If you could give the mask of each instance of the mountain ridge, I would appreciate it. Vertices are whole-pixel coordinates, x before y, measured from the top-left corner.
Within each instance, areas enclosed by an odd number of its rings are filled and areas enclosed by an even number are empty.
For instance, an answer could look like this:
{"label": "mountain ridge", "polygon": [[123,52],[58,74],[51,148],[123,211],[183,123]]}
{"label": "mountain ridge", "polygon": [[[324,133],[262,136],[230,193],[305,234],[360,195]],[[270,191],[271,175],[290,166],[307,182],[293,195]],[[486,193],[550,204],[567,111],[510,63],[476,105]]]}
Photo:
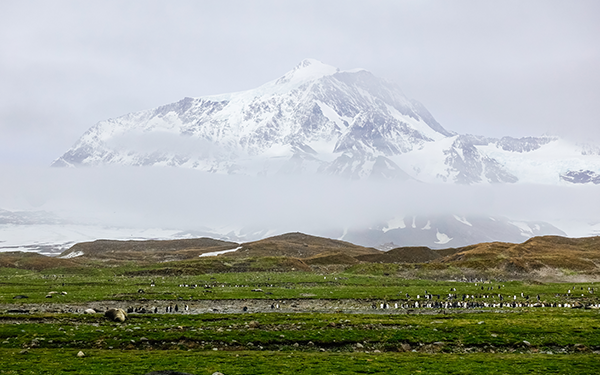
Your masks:
{"label": "mountain ridge", "polygon": [[183,99],[177,102],[99,122],[84,133],[74,146],[53,162],[53,166],[91,166],[111,164],[141,166],[165,166],[191,168],[212,173],[263,175],[295,173],[339,175],[352,179],[379,178],[465,184],[496,183],[530,183],[557,184],[590,183],[590,178],[571,176],[576,171],[587,171],[587,176],[600,172],[600,148],[590,145],[579,145],[554,137],[493,138],[456,133],[445,129],[421,103],[405,96],[396,84],[377,77],[363,69],[342,71],[313,59],[306,59],[284,75],[255,89],[234,93]]}
{"label": "mountain ridge", "polygon": [[[229,259],[235,262],[253,258],[288,258],[297,260],[296,264],[311,264],[317,266],[332,264],[385,263],[398,263],[435,264],[472,269],[495,269],[519,273],[528,273],[542,269],[561,269],[576,270],[593,274],[600,274],[600,237],[572,238],[557,236],[544,236],[534,237],[522,243],[487,242],[461,247],[434,250],[424,246],[395,248],[385,252],[340,241],[296,232],[270,237],[259,241],[236,244],[205,238],[186,240],[164,241],[97,241],[77,244],[62,253],[55,263],[59,263],[64,260],[69,260],[71,265],[76,265],[78,261],[92,261],[96,260],[124,262],[135,260],[148,264],[199,259],[197,254],[212,256],[212,259]],[[4,253],[0,258],[18,267],[21,257],[16,253]],[[213,251],[216,248],[237,246],[226,251]],[[26,261],[22,266],[32,267]]]}

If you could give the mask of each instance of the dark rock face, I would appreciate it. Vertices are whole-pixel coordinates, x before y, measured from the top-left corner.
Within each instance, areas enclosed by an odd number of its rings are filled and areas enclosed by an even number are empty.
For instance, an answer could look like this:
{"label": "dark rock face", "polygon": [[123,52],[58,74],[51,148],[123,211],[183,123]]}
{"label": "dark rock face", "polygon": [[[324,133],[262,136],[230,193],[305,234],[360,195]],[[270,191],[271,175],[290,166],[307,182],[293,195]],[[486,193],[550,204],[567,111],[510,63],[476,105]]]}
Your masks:
{"label": "dark rock face", "polygon": [[446,157],[445,162],[451,172],[454,176],[454,182],[461,184],[467,184],[478,183],[483,181],[493,183],[514,183],[518,181],[518,178],[505,169],[503,166],[494,159],[480,153],[476,146],[490,144],[490,139],[468,135],[458,137],[450,149],[443,151]]}
{"label": "dark rock face", "polygon": [[501,148],[506,151],[518,152],[521,153],[526,152],[530,152],[538,149],[544,145],[549,143],[553,139],[548,137],[525,137],[520,139],[509,137],[504,137],[497,141],[497,145]]}
{"label": "dark rock face", "polygon": [[[390,116],[386,116],[380,113],[374,112],[368,112],[357,115],[349,131],[338,142],[333,152],[349,152],[358,151],[375,150],[387,156],[395,155],[411,151],[415,144],[427,141],[433,141],[421,133],[413,129],[405,123]],[[398,139],[406,139],[406,142],[398,142]]]}
{"label": "dark rock face", "polygon": [[576,184],[585,184],[587,183],[600,184],[600,174],[589,170],[581,170],[577,171],[569,171],[559,177],[565,181]]}

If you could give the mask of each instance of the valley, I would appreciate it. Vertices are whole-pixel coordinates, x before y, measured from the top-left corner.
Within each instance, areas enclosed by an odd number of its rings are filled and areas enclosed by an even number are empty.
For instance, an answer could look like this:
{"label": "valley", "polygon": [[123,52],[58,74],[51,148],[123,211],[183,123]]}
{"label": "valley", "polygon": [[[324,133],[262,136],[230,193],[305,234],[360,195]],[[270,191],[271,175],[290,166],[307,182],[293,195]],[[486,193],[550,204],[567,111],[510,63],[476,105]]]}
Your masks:
{"label": "valley", "polygon": [[[597,238],[537,237],[523,244],[491,243],[455,249],[399,248],[384,252],[340,241],[294,233],[254,242],[238,244],[204,238],[178,241],[99,241],[77,244],[57,258],[29,253],[0,253],[0,353],[3,357],[2,374],[52,373],[56,371],[95,374],[126,372],[137,374],[168,370],[196,374],[275,373],[295,371],[299,373],[424,372],[436,374],[484,372],[525,374],[537,371],[592,373],[600,366],[600,304],[597,268],[588,265],[598,254]],[[112,308],[122,308],[128,315],[123,323],[109,321],[103,313]],[[213,256],[199,257],[225,248],[236,250]],[[552,262],[561,255],[565,261],[561,267]]]}

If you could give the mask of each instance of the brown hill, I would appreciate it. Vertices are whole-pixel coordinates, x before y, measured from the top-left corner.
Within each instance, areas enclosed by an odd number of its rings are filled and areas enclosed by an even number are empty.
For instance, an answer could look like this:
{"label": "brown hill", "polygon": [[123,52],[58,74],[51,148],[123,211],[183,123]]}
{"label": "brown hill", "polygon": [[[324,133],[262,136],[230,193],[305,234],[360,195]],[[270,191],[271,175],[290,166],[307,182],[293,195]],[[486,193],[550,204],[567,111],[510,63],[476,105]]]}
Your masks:
{"label": "brown hill", "polygon": [[[600,237],[574,239],[556,236],[535,237],[521,244],[493,242],[457,248],[434,250],[424,247],[401,247],[385,252],[352,244],[347,242],[297,233],[289,233],[240,245],[236,243],[205,238],[163,241],[114,241],[102,240],[77,244],[64,252],[62,256],[82,254],[72,259],[49,258],[37,254],[25,253],[15,257],[14,253],[3,253],[0,259],[0,266],[41,269],[87,263],[86,260],[109,262],[135,261],[145,264],[169,261],[181,261],[195,259],[201,254],[235,249],[237,250],[217,256],[223,261],[227,258],[229,272],[237,272],[235,264],[241,267],[267,269],[271,266],[280,269],[290,268],[302,269],[312,265],[325,265],[330,264],[351,265],[359,262],[382,263],[436,263],[481,270],[494,268],[523,273],[547,267],[595,273],[600,273]],[[302,264],[275,266],[282,258],[300,260]],[[276,263],[252,261],[263,258],[279,259]]]}
{"label": "brown hill", "polygon": [[425,263],[442,257],[448,254],[453,249],[441,250],[433,250],[427,247],[400,247],[378,254],[370,254],[357,256],[356,259],[366,262],[377,263],[377,262],[384,263]]}
{"label": "brown hill", "polygon": [[[322,253],[315,256],[303,259],[304,263],[308,265],[329,265],[338,264],[347,265],[351,265],[359,263],[358,257],[354,257],[341,253]],[[370,256],[368,255],[362,255],[365,256]]]}
{"label": "brown hill", "polygon": [[48,257],[37,253],[23,252],[0,252],[0,267],[25,269],[39,271],[54,268],[61,268],[76,267],[80,265],[68,259],[63,259]]}
{"label": "brown hill", "polygon": [[451,263],[456,266],[480,269],[493,268],[499,268],[519,272],[526,272],[546,267],[591,272],[600,272],[600,237],[579,238],[575,239],[556,236],[533,237],[522,244],[499,243],[499,242],[478,244],[456,249],[453,254],[434,260],[443,263]]}
{"label": "brown hill", "polygon": [[161,241],[154,240],[146,241],[126,241],[100,240],[76,244],[59,256],[64,257],[72,257],[78,262],[89,260],[97,260],[117,262],[134,260],[144,263],[151,263],[194,259],[203,254],[240,248],[236,251],[218,255],[222,257],[250,258],[255,257],[286,257],[299,259],[313,257],[321,254],[328,257],[321,260],[321,262],[329,260],[335,264],[353,264],[357,262],[353,257],[360,255],[382,253],[377,249],[363,247],[342,241],[308,235],[300,233],[290,233],[240,245],[236,243],[204,238]]}
{"label": "brown hill", "polygon": [[76,260],[95,259],[97,260],[126,261],[134,260],[144,262],[159,262],[190,259],[196,258],[201,254],[205,253],[232,249],[238,247],[237,243],[206,238],[199,238],[195,239],[165,240],[130,241],[100,240],[75,244],[69,249],[62,253],[60,257],[76,256]]}
{"label": "brown hill", "polygon": [[251,272],[260,272],[264,271],[275,272],[311,271],[311,268],[300,259],[283,257],[238,258],[226,258],[220,256],[216,257],[206,257],[190,260],[167,262],[156,264],[140,269],[136,269],[126,272],[127,275],[160,275],[164,276],[183,275],[194,275],[210,273]]}
{"label": "brown hill", "polygon": [[303,259],[312,257],[326,253],[338,253],[353,257],[360,255],[381,253],[381,251],[371,248],[363,247],[342,241],[308,235],[300,233],[290,233],[252,242],[242,244],[240,250],[231,253],[223,254],[223,256],[232,257],[259,257],[266,256],[279,257],[283,256]]}

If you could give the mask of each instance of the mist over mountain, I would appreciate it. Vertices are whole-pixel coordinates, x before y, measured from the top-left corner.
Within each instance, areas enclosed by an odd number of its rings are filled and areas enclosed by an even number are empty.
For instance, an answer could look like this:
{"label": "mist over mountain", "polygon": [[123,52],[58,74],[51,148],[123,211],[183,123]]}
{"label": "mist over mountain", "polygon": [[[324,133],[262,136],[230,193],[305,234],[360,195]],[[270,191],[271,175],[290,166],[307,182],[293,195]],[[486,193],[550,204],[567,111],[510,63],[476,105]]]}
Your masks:
{"label": "mist over mountain", "polygon": [[[238,242],[251,241],[288,232],[302,232],[351,242],[365,246],[427,246],[431,248],[454,247],[489,241],[521,242],[538,235],[586,236],[600,233],[597,186],[600,169],[600,148],[589,144],[578,144],[556,137],[495,138],[456,133],[440,125],[422,103],[406,97],[396,85],[361,69],[342,71],[309,58],[279,78],[246,92],[183,99],[179,102],[102,121],[91,127],[67,152],[52,163],[55,168],[39,169],[3,168],[3,178],[11,183],[0,186],[0,219],[0,248],[36,248],[47,246],[63,249],[74,241],[101,239],[168,239],[206,236]],[[24,223],[32,227],[22,231]]]}
{"label": "mist over mountain", "polygon": [[[349,181],[343,177],[316,175],[278,175],[269,177],[204,173],[187,168],[102,166],[91,168],[49,168],[37,170],[5,169],[3,175],[11,183],[0,187],[0,206],[10,209],[3,217],[17,219],[0,225],[0,246],[1,250],[55,248],[59,251],[77,242],[99,239],[166,239],[208,237],[239,242],[251,241],[289,232],[299,232],[348,241],[365,246],[378,246],[392,243],[397,246],[420,245],[434,248],[458,246],[486,241],[522,242],[535,235],[551,234],[575,236],[587,236],[600,233],[600,225],[597,219],[597,184],[562,186],[511,184],[464,185],[450,184],[425,184],[417,181],[373,180]],[[22,211],[44,211],[54,213],[60,220],[54,225],[42,215],[27,215],[28,219],[39,216],[44,220],[36,224],[30,219],[24,226],[15,207]]]}

